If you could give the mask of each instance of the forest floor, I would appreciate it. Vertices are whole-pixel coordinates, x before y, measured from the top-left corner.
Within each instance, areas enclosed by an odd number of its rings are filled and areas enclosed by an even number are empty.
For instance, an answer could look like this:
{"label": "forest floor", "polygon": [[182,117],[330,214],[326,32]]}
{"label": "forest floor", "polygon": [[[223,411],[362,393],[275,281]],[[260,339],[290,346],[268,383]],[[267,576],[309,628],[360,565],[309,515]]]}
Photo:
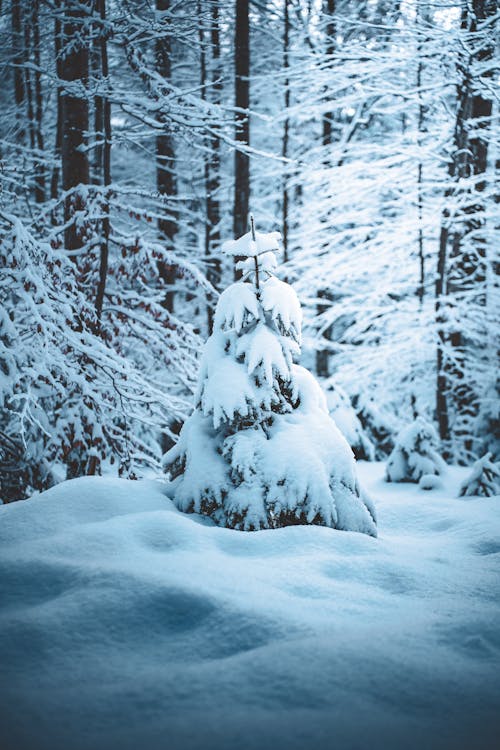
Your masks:
{"label": "forest floor", "polygon": [[296,527],[250,534],[219,528],[202,519],[177,513],[158,482],[84,478],[64,483],[31,500],[0,507],[0,746],[5,750],[272,750],[487,749],[497,747],[500,715],[500,498],[456,498],[463,470],[450,469],[442,488],[426,492],[415,486],[385,484],[382,464],[359,464],[360,477],[378,507],[379,539],[320,527]]}

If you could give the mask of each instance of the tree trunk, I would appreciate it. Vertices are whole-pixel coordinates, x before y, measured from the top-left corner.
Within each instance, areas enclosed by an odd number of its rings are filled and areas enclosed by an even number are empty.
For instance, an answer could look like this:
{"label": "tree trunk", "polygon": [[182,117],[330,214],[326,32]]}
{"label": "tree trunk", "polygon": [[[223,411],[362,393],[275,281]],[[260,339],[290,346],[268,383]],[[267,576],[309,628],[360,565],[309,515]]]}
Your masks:
{"label": "tree trunk", "polygon": [[[221,270],[220,260],[215,253],[220,240],[220,208],[218,194],[220,183],[220,139],[217,126],[213,125],[213,131],[208,140],[208,152],[204,158],[205,204],[205,226],[204,249],[207,266],[207,278],[216,289],[219,285]],[[206,52],[207,48],[203,26],[202,2],[198,0],[198,4],[200,56],[200,82],[203,99],[209,99],[218,106],[221,102],[221,89],[222,85],[220,65],[220,37],[218,0],[212,0],[210,11],[209,45],[210,57]],[[207,304],[207,323],[209,335],[213,325],[213,304]]]}
{"label": "tree trunk", "polygon": [[[83,1],[67,0],[64,9],[64,20],[62,26],[61,79],[70,85],[63,88],[61,95],[62,137],[62,176],[63,190],[67,191],[81,184],[89,184],[89,166],[87,153],[85,149],[89,118],[89,111],[86,91],[80,91],[88,85],[89,47],[89,19],[92,3],[88,0]],[[67,250],[76,250],[82,246],[82,229],[71,222],[65,232],[65,245]],[[65,223],[70,222],[76,211],[83,210],[83,197],[73,192],[65,201]]]}
{"label": "tree trunk", "polygon": [[[335,0],[324,0],[324,7],[323,11],[327,19],[326,28],[326,45],[325,52],[330,62],[335,50],[335,24],[334,20],[335,6]],[[328,112],[323,115],[322,126],[322,144],[324,147],[329,146],[332,142],[333,120],[334,116],[333,112]]]}
{"label": "tree trunk", "polygon": [[495,0],[473,0],[472,6],[464,6],[462,18],[462,31],[466,33],[471,53],[463,56],[460,67],[461,79],[458,88],[458,103],[454,139],[453,159],[449,167],[449,174],[452,184],[445,195],[446,203],[460,192],[460,210],[451,216],[449,208],[445,205],[440,240],[436,289],[436,314],[438,330],[436,410],[442,439],[446,442],[445,457],[459,459],[480,452],[474,450],[474,423],[478,414],[482,395],[471,371],[471,363],[482,356],[480,341],[470,341],[467,320],[470,314],[477,323],[479,309],[484,309],[485,319],[486,241],[483,230],[485,221],[482,194],[485,187],[488,162],[488,133],[492,111],[492,101],[478,90],[475,69],[479,63],[483,69],[482,78],[492,77],[486,63],[494,58],[494,41],[491,33],[478,30],[478,24],[495,17]]}
{"label": "tree trunk", "polygon": [[[290,124],[288,114],[290,103],[289,54],[289,36],[290,30],[289,7],[289,0],[284,0],[283,37],[283,69],[285,74],[284,81],[284,100],[285,118],[283,127],[282,148],[282,155],[284,159],[288,159],[289,155],[289,134]],[[289,258],[288,244],[289,226],[289,191],[288,186],[289,176],[288,165],[285,160],[283,167],[282,200],[282,231],[284,254],[284,259],[285,264]]]}
{"label": "tree trunk", "polygon": [[[213,285],[218,288],[221,276],[221,262],[215,253],[220,243],[220,202],[219,198],[220,180],[220,153],[221,143],[218,131],[218,126],[214,126],[210,147],[210,157],[207,199],[207,216],[210,229],[210,244],[209,249],[210,257],[208,278]],[[222,81],[220,35],[219,5],[218,0],[212,0],[211,9],[211,28],[210,32],[211,64],[210,75],[212,102],[217,105],[221,105],[222,93]],[[209,332],[212,326],[212,313],[210,307],[209,322]]]}
{"label": "tree trunk", "polygon": [[422,306],[424,297],[425,287],[425,258],[423,228],[423,198],[422,194],[423,174],[422,151],[422,138],[424,130],[425,108],[422,102],[422,81],[424,65],[423,62],[423,45],[421,39],[421,30],[420,23],[423,19],[420,2],[417,2],[417,33],[418,37],[417,50],[417,56],[418,60],[417,69],[417,88],[419,99],[417,129],[418,127],[418,153],[417,180],[417,207],[418,235],[417,240],[418,248],[419,270],[419,284],[417,290],[420,306]]}
{"label": "tree trunk", "polygon": [[35,70],[33,71],[34,83],[35,111],[35,119],[34,123],[36,146],[38,154],[34,164],[35,180],[35,199],[37,203],[43,203],[45,200],[45,186],[46,180],[45,171],[45,167],[43,163],[44,153],[43,120],[43,95],[40,69],[41,65],[40,29],[39,14],[40,5],[39,0],[32,0],[33,51]]}
{"label": "tree trunk", "polygon": [[[250,53],[249,0],[236,0],[235,49],[235,139],[237,143],[246,146],[250,146],[250,125],[249,118],[250,96]],[[234,171],[235,175],[233,229],[235,238],[245,234],[248,229],[248,222],[250,191],[250,167],[248,154],[236,148],[234,159]],[[240,277],[239,273],[235,271],[235,278]]]}
{"label": "tree trunk", "polygon": [[[109,74],[107,40],[104,31],[104,23],[106,19],[106,0],[97,0],[96,9],[99,13],[102,24],[101,34],[99,40],[99,56],[101,67],[101,85],[106,86],[106,95],[99,96],[99,109],[102,114],[102,130],[99,134],[99,140],[103,140],[100,160],[102,164],[102,182],[105,189],[111,184],[111,107],[109,99]],[[102,235],[100,249],[100,256],[99,279],[96,300],[96,312],[99,325],[101,321],[108,267],[110,225],[109,214],[109,195],[104,191],[102,207],[104,216],[102,220]]]}
{"label": "tree trunk", "polygon": [[[330,63],[335,50],[335,34],[336,32],[334,19],[335,7],[335,0],[323,0],[323,12],[326,18],[326,24],[325,28],[326,38],[325,52]],[[324,157],[325,165],[329,167],[330,161],[330,156],[328,149],[332,142],[333,123],[334,115],[333,111],[324,114],[322,120],[322,144],[324,152]],[[318,348],[316,351],[316,372],[319,377],[327,378],[330,374],[329,361],[330,357],[326,348]],[[317,309],[319,316],[329,308],[327,304],[319,303]],[[321,288],[318,292],[318,298],[323,298],[328,299],[329,295],[327,290]],[[328,342],[331,338],[331,328],[329,327],[323,333],[323,338]],[[326,95],[328,98],[328,91]]]}
{"label": "tree trunk", "polygon": [[[157,166],[156,171],[157,191],[164,200],[175,199],[177,192],[177,183],[175,169],[175,152],[173,136],[169,131],[167,122],[165,122],[163,133],[156,138],[156,144]],[[162,36],[157,38],[155,44],[156,67],[159,74],[166,80],[171,79],[171,49],[170,36],[166,33]],[[177,215],[172,206],[173,201],[168,204],[168,217],[158,220],[158,227],[161,237],[167,244],[168,248],[172,249],[175,236],[177,232]],[[166,309],[171,313],[174,309],[174,293],[173,286],[176,277],[175,268],[168,264],[159,263],[159,272],[167,287],[164,303]],[[156,11],[164,13],[170,9],[170,0],[156,0]]]}
{"label": "tree trunk", "polygon": [[23,5],[22,0],[11,0],[11,24],[12,46],[13,77],[14,79],[14,96],[16,107],[16,116],[18,124],[17,129],[17,139],[19,143],[24,143],[25,127],[25,120],[26,114],[24,109],[25,99],[24,70],[23,71],[24,57],[23,12]]}
{"label": "tree trunk", "polygon": [[[55,140],[54,147],[54,164],[51,175],[50,196],[53,200],[57,199],[59,192],[59,180],[61,168],[62,121],[62,90],[59,81],[62,77],[62,62],[61,58],[62,52],[62,27],[60,19],[57,12],[54,19],[54,44],[56,75],[58,80],[57,91],[57,119]],[[56,0],[56,10],[60,10],[60,0]],[[53,216],[53,222],[55,223],[57,217]]]}

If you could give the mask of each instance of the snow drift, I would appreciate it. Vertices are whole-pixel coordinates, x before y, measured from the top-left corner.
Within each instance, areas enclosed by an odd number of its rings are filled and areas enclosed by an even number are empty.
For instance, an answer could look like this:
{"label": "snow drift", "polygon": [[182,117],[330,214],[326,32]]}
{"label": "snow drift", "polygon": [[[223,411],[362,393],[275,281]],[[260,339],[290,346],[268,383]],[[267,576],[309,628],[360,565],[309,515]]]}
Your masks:
{"label": "snow drift", "polygon": [[33,499],[0,508],[0,656],[1,672],[0,745],[3,750],[218,750],[329,750],[333,747],[390,750],[404,748],[493,748],[499,728],[500,655],[499,618],[500,519],[498,497],[453,499],[466,472],[451,473],[446,490],[423,492],[416,486],[387,485],[383,480],[383,466],[360,465],[361,479],[379,499],[379,538],[317,526],[295,526],[246,534],[213,525],[210,520],[178,512],[163,492],[162,483],[90,478],[68,481]]}

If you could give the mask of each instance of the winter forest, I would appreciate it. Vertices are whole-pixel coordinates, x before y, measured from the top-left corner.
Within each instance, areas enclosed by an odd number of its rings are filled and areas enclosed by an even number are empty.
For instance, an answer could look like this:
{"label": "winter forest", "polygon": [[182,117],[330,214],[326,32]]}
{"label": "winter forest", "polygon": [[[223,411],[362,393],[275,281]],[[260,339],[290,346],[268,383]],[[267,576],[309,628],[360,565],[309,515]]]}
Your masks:
{"label": "winter forest", "polygon": [[500,675],[500,403],[498,373],[500,342],[498,11],[496,0],[0,0],[0,624],[0,686],[15,708],[0,710],[0,745],[8,750],[126,750],[142,744],[147,750],[299,750],[494,747],[499,728]]}

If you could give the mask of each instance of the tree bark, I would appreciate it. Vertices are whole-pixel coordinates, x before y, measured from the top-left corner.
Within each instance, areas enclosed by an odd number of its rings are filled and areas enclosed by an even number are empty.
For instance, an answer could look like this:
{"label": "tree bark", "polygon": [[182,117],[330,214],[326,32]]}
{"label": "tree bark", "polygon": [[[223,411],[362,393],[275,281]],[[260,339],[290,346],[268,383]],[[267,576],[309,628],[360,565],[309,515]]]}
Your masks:
{"label": "tree bark", "polygon": [[[169,130],[169,125],[165,121],[164,132],[156,137],[156,146],[157,164],[156,173],[157,191],[164,200],[175,199],[177,192],[177,183],[175,169],[175,153],[174,140],[172,134]],[[171,45],[169,33],[166,33],[156,39],[155,47],[156,67],[159,74],[166,80],[171,79]],[[168,205],[169,216],[158,220],[158,229],[161,237],[167,244],[168,248],[172,249],[175,236],[177,232],[177,215],[172,206],[173,200]],[[173,286],[176,276],[175,268],[168,264],[159,263],[159,272],[167,287],[164,303],[166,309],[171,313],[174,309],[174,293]],[[156,11],[164,13],[170,9],[170,0],[156,0]]]}
{"label": "tree bark", "polygon": [[[327,19],[326,28],[326,45],[325,54],[330,61],[335,51],[335,34],[336,32],[334,19],[335,7],[335,0],[324,0],[324,7],[323,11]],[[322,143],[324,147],[329,146],[332,142],[333,122],[334,116],[333,112],[328,112],[323,115],[322,128]]]}
{"label": "tree bark", "polygon": [[19,143],[23,143],[25,134],[25,118],[26,114],[24,110],[25,98],[24,69],[23,71],[24,58],[23,12],[23,5],[22,0],[11,0],[11,25],[12,47],[13,76],[14,80],[14,96],[16,107],[16,115],[18,123],[17,132],[17,139]]}
{"label": "tree bark", "polygon": [[36,147],[38,153],[34,163],[35,181],[35,199],[37,203],[43,203],[45,200],[45,192],[46,182],[45,167],[42,160],[44,155],[43,114],[43,96],[41,75],[40,71],[41,67],[40,21],[39,17],[40,5],[39,0],[32,0],[33,53],[35,68],[33,72],[34,84],[35,119],[34,123]]}
{"label": "tree bark", "polygon": [[[215,126],[210,145],[210,158],[207,203],[207,215],[210,228],[210,245],[211,263],[209,275],[209,279],[213,285],[217,287],[220,281],[221,267],[220,261],[217,257],[213,257],[213,252],[220,242],[220,202],[218,194],[220,187],[220,151],[221,143],[217,126]],[[212,100],[214,104],[220,105],[222,96],[222,81],[219,8],[218,0],[212,0],[211,9],[211,28],[210,32],[211,48],[211,65],[210,76]]]}
{"label": "tree bark", "polygon": [[[249,0],[236,0],[235,49],[235,138],[237,146],[234,157],[234,201],[233,232],[236,239],[248,231],[248,221],[250,194],[250,167],[248,154],[239,149],[238,145],[250,146],[250,123],[249,118],[250,96],[250,37],[249,14]],[[235,271],[235,279],[242,275]]]}
{"label": "tree bark", "polygon": [[[285,74],[284,81],[284,100],[285,118],[283,126],[282,149],[282,155],[284,159],[288,159],[289,155],[289,134],[290,124],[288,114],[290,103],[289,56],[289,41],[290,29],[289,6],[289,0],[284,0],[283,35],[283,69]],[[282,233],[284,253],[283,259],[286,264],[289,258],[288,244],[289,226],[289,191],[288,186],[289,176],[288,165],[285,160],[283,167],[282,202]]]}
{"label": "tree bark", "polygon": [[[485,70],[482,75],[483,79],[492,75],[484,64],[493,59],[494,45],[493,35],[478,30],[478,24],[493,18],[496,11],[494,0],[473,0],[472,4],[463,6],[462,29],[472,50],[462,57],[459,67],[461,75],[457,90],[458,103],[453,146],[453,157],[449,166],[450,186],[446,192],[440,240],[436,287],[436,316],[438,331],[436,409],[441,438],[445,441],[445,457],[455,458],[453,444],[458,444],[458,457],[474,453],[473,423],[478,414],[481,396],[469,370],[471,357],[482,357],[478,342],[471,342],[464,328],[465,321],[452,310],[459,305],[466,310],[485,308],[486,252],[486,240],[482,231],[484,224],[484,208],[482,196],[485,187],[488,162],[488,134],[492,111],[492,100],[478,91],[474,68],[479,62]],[[452,216],[447,203],[460,192],[461,209]],[[475,353],[468,351],[472,346],[476,347]],[[468,181],[468,188],[459,187]]]}
{"label": "tree bark", "polygon": [[[111,184],[111,107],[108,93],[109,81],[109,73],[107,41],[104,31],[104,23],[106,19],[106,0],[97,0],[96,9],[99,14],[102,24],[101,34],[99,40],[99,55],[101,67],[101,85],[106,86],[106,95],[100,95],[99,109],[102,113],[102,130],[99,134],[99,139],[103,141],[102,146],[102,154],[100,159],[102,163],[102,183],[105,188]],[[105,191],[103,197],[102,210],[103,208],[102,231],[100,253],[99,279],[96,299],[96,310],[98,323],[100,326],[108,269],[110,223],[109,216],[109,197]]]}
{"label": "tree bark", "polygon": [[417,239],[418,247],[419,271],[419,284],[417,290],[420,306],[424,305],[423,304],[425,289],[425,257],[423,227],[423,197],[422,193],[423,177],[422,148],[422,139],[424,130],[425,112],[425,108],[422,102],[422,82],[424,66],[423,59],[423,46],[421,38],[422,31],[421,26],[421,21],[425,20],[422,13],[420,2],[417,2],[416,16],[418,41],[417,46],[417,56],[418,60],[417,69],[417,88],[419,99],[417,129],[418,127],[418,151],[419,153],[417,171],[417,205],[418,235]]}
{"label": "tree bark", "polygon": [[[58,80],[57,89],[57,119],[55,140],[54,147],[54,164],[51,176],[50,193],[50,197],[55,200],[58,196],[59,192],[59,180],[61,168],[62,121],[62,90],[59,82],[62,77],[62,63],[61,59],[62,49],[62,27],[57,11],[54,19],[54,44],[56,75]],[[56,11],[60,9],[60,0],[55,0]],[[53,222],[55,223],[57,217],[53,216]]]}
{"label": "tree bark", "polygon": [[[67,0],[64,9],[64,20],[62,26],[62,48],[61,79],[70,85],[63,87],[61,94],[61,112],[62,122],[61,141],[63,190],[67,191],[81,184],[89,184],[89,165],[87,153],[85,149],[89,120],[89,110],[86,89],[88,82],[89,52],[89,27],[88,22],[92,4],[89,0]],[[65,245],[67,250],[76,250],[82,246],[82,229],[71,222],[65,232]],[[65,199],[65,223],[70,222],[76,211],[83,210],[83,197],[74,192]]]}
{"label": "tree bark", "polygon": [[[325,31],[326,37],[325,54],[330,62],[335,50],[335,35],[336,31],[334,18],[335,8],[335,0],[323,0],[323,13],[326,19]],[[324,114],[322,120],[322,144],[323,148],[325,165],[329,167],[330,161],[330,156],[328,151],[332,141],[333,125],[334,115],[333,110]],[[330,368],[329,364],[330,356],[326,348],[318,348],[316,351],[316,372],[318,377],[327,378],[330,374]],[[317,309],[319,316],[328,309],[328,304],[319,303]],[[318,292],[318,298],[323,298],[328,299],[329,295],[327,289],[320,289]],[[331,329],[329,326],[323,333],[323,338],[328,342],[331,338]],[[328,98],[328,92],[326,94]]]}

